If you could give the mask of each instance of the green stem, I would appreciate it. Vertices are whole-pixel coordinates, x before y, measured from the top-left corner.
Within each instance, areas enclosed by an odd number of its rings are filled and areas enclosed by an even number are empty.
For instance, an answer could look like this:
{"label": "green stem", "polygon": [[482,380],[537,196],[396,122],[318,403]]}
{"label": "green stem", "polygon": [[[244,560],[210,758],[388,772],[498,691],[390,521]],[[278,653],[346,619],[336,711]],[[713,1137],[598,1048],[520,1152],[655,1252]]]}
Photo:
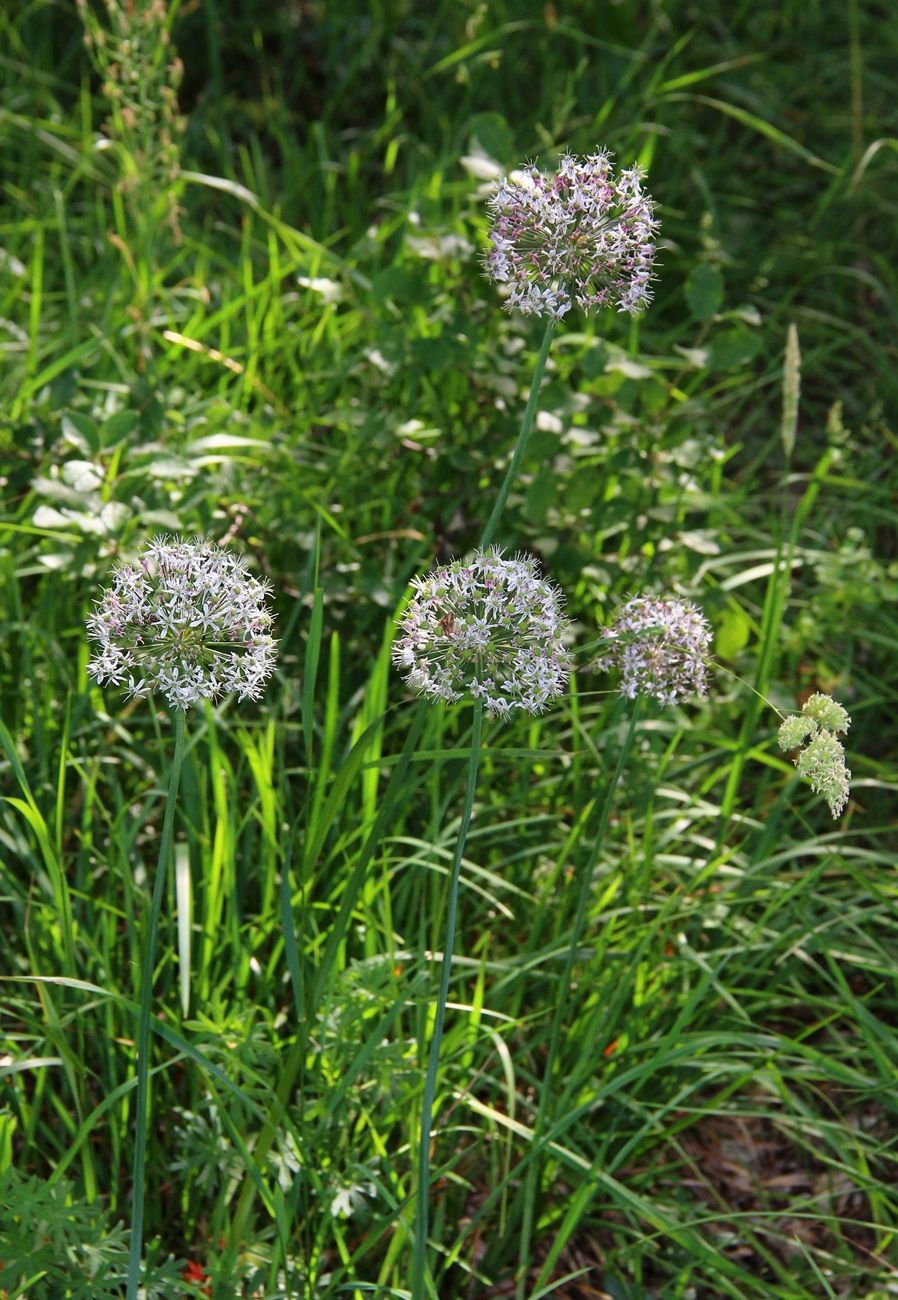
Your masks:
{"label": "green stem", "polygon": [[579,873],[576,915],[560,983],[559,994],[552,1021],[545,1070],[533,1132],[534,1155],[528,1166],[525,1184],[516,1295],[516,1300],[524,1300],[529,1268],[535,1204],[539,1183],[541,1163],[538,1147],[545,1130],[554,1071],[574,965],[584,929],[594,873],[599,859],[617,786],[630,752],[635,734],[639,710],[639,700],[637,696],[624,742],[620,749],[614,771],[606,787],[595,831],[587,833],[587,842],[592,841],[591,853]]}
{"label": "green stem", "polygon": [[415,1238],[412,1265],[411,1300],[425,1300],[425,1291],[431,1134],[439,1057],[450,981],[452,952],[454,945],[460,872],[473,806],[479,760],[483,709],[482,701],[475,699],[465,803],[456,848],[450,883],[445,936],[440,983],[423,1096],[416,1196]]}
{"label": "green stem", "polygon": [[169,783],[141,978],[140,1006],[137,1039],[137,1088],[135,1145],[134,1150],[132,1218],[126,1300],[137,1300],[143,1241],[146,1147],[149,1094],[149,1048],[152,992],[157,931],[167,868],[171,852],[174,813],[185,749],[186,717],[184,710],[179,708],[175,713],[175,748],[170,770]]}
{"label": "green stem", "polygon": [[554,319],[550,319],[547,325],[536,363],[527,404],[523,416],[516,447],[502,486],[480,542],[480,549],[485,550],[494,537],[503,511],[523,457],[537,410],[540,391],[556,323]]}

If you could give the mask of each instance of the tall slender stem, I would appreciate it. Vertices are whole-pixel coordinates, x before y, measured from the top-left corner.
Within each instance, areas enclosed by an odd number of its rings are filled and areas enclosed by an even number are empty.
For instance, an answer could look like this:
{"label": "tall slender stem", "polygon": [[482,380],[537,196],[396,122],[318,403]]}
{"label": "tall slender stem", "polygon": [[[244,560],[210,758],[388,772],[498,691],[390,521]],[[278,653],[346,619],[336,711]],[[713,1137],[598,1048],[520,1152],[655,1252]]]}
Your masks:
{"label": "tall slender stem", "polygon": [[175,710],[175,746],[170,770],[168,790],[141,977],[140,1007],[137,1040],[137,1082],[136,1125],[133,1170],[132,1216],[126,1300],[137,1300],[142,1253],[145,1192],[145,1170],[149,1091],[149,1051],[152,991],[158,923],[168,863],[170,859],[175,805],[184,757],[186,732],[186,715],[182,708]]}
{"label": "tall slender stem", "polygon": [[592,841],[591,851],[579,874],[576,913],[552,1021],[545,1069],[533,1131],[534,1153],[528,1166],[525,1184],[516,1296],[516,1300],[525,1300],[525,1296],[536,1199],[541,1165],[539,1145],[545,1129],[554,1070],[574,965],[584,928],[594,873],[601,851],[616,790],[634,740],[639,708],[639,696],[634,703],[628,730],[620,749],[614,771],[606,787],[599,809],[598,825],[587,833],[587,842]]}
{"label": "tall slender stem", "polygon": [[556,322],[551,317],[548,322],[537,359],[527,403],[524,413],[514,453],[495,504],[481,539],[480,549],[486,549],[494,536],[525,451],[536,413],[542,381],[546,366]]}
{"label": "tall slender stem", "polygon": [[433,1032],[431,1037],[423,1097],[416,1197],[415,1233],[412,1266],[411,1300],[425,1300],[425,1290],[431,1133],[439,1058],[451,972],[452,953],[454,945],[460,872],[473,808],[480,752],[483,708],[483,702],[475,699],[465,802],[457,840],[450,882],[445,935],[440,981]]}

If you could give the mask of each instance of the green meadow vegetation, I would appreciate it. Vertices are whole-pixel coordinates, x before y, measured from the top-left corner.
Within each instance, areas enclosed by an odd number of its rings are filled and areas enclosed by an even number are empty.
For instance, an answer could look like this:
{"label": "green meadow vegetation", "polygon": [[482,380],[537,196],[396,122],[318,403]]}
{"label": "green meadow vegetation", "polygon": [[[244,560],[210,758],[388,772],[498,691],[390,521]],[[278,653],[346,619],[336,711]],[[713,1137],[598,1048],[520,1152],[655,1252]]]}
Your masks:
{"label": "green meadow vegetation", "polygon": [[[127,1287],[135,1150],[138,1007],[164,812],[174,808],[154,964],[141,1297],[253,1299],[799,1300],[898,1296],[898,436],[898,28],[889,0],[432,0],[77,0],[16,0],[0,13],[0,351],[3,369],[0,454],[0,1298],[122,1300]],[[483,268],[495,182],[529,161],[551,172],[562,155],[603,149],[644,170],[660,224],[654,301],[643,314],[569,312],[555,329],[533,430],[494,539],[509,556],[526,552],[564,593],[573,649],[594,646],[628,597],[671,593],[700,607],[715,634],[707,698],[629,701],[584,648],[564,694],[539,716],[482,717],[479,706],[416,699],[390,657],[413,577],[475,551],[514,450],[545,323],[507,310]],[[260,701],[206,701],[187,711],[178,798],[166,800],[177,724],[162,695],[134,699],[89,677],[86,623],[118,562],[163,533],[223,542],[271,585],[279,661]],[[836,820],[776,743],[779,724],[819,691],[849,710],[850,800]],[[413,1264],[425,1074],[459,843],[458,921],[435,1088],[424,1289]],[[466,839],[468,773],[479,759]]]}

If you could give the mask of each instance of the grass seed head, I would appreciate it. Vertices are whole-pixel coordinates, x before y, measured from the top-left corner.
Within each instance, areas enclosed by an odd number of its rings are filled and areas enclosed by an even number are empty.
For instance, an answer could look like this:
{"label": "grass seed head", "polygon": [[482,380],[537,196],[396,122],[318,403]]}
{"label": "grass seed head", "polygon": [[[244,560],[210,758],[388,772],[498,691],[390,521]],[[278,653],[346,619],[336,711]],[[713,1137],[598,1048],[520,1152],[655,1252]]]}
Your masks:
{"label": "grass seed head", "polygon": [[846,764],[843,746],[830,731],[822,730],[801,752],[795,761],[799,774],[809,780],[814,791],[823,795],[834,818],[839,816],[848,800],[851,773]]}

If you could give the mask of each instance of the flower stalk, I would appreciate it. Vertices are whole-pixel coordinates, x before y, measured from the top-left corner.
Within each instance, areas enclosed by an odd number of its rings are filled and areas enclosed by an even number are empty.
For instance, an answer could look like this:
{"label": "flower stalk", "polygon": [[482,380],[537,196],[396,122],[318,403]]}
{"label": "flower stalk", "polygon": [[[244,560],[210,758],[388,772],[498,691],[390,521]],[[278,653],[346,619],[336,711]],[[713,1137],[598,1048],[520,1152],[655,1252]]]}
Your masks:
{"label": "flower stalk", "polygon": [[536,362],[529,393],[515,448],[500,490],[481,538],[480,545],[482,549],[490,545],[494,539],[503,512],[526,450],[538,407],[540,393],[556,323],[551,317],[547,323]]}
{"label": "flower stalk", "polygon": [[607,784],[603,796],[593,807],[598,810],[597,823],[586,832],[587,842],[591,842],[591,851],[579,871],[575,919],[560,980],[559,992],[552,1018],[543,1082],[533,1127],[533,1150],[526,1174],[516,1290],[516,1300],[526,1300],[526,1288],[531,1259],[531,1246],[535,1208],[539,1186],[541,1165],[541,1145],[545,1135],[551,1098],[554,1094],[552,1083],[575,962],[585,926],[588,905],[616,790],[630,753],[636,732],[639,709],[637,698],[613,773]]}
{"label": "flower stalk", "polygon": [[126,1295],[126,1300],[137,1300],[142,1256],[145,1195],[145,1173],[149,1096],[149,1054],[151,1007],[156,945],[161,904],[172,844],[174,814],[185,752],[186,732],[186,717],[184,709],[175,709],[175,745],[171,763],[163,824],[141,974],[138,1028],[136,1044],[137,1058],[137,1089],[131,1227]]}
{"label": "flower stalk", "polygon": [[451,972],[451,963],[455,937],[460,873],[468,831],[472,815],[479,761],[484,703],[475,698],[465,799],[449,886],[446,928],[434,1025],[429,1047],[428,1062],[423,1095],[417,1177],[415,1227],[412,1264],[411,1293],[412,1300],[424,1300],[427,1257],[428,1212],[433,1112],[440,1052]]}

